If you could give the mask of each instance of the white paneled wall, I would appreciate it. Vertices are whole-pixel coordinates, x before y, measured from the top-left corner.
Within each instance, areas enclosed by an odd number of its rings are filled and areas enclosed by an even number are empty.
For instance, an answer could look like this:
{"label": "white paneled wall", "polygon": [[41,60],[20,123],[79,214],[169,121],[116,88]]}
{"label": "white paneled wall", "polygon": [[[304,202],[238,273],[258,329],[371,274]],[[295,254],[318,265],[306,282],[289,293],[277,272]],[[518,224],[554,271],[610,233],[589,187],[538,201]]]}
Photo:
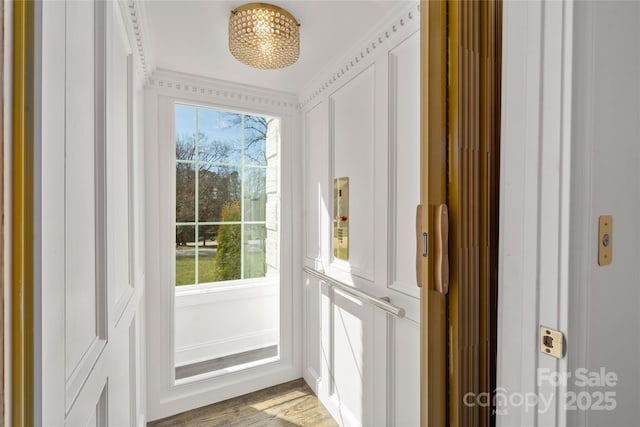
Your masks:
{"label": "white paneled wall", "polygon": [[[304,264],[334,278],[376,295],[390,297],[391,302],[405,308],[407,315],[404,319],[395,319],[376,308],[305,275],[303,286],[304,333],[303,370],[305,378],[340,425],[374,425],[419,426],[419,297],[414,268],[415,236],[413,232],[415,208],[419,201],[420,94],[419,65],[419,16],[417,4],[407,4],[405,8],[373,36],[370,42],[329,68],[325,78],[303,91],[304,161]],[[333,178],[349,177],[349,261],[334,259],[332,244]]]}
{"label": "white paneled wall", "polygon": [[191,288],[176,294],[175,309],[175,366],[181,366],[279,344],[279,284],[277,280],[268,279],[240,285],[220,286],[205,291]]}
{"label": "white paneled wall", "polygon": [[331,260],[355,276],[372,281],[374,276],[374,182],[375,126],[376,64],[374,63],[351,79],[329,96],[329,142],[332,153],[332,161],[329,165],[331,179],[339,177],[349,177],[349,193],[354,196],[349,205],[349,263],[344,263],[335,259]]}
{"label": "white paneled wall", "polygon": [[143,264],[143,206],[142,177],[144,172],[142,96],[143,75],[139,57],[133,56],[135,36],[129,25],[130,11],[125,5],[113,2],[42,2],[42,83],[40,97],[42,116],[40,168],[41,174],[41,228],[42,308],[42,378],[40,423],[45,426],[110,425],[139,425],[144,419],[144,366],[141,362],[144,335],[144,306],[142,299],[145,286]]}

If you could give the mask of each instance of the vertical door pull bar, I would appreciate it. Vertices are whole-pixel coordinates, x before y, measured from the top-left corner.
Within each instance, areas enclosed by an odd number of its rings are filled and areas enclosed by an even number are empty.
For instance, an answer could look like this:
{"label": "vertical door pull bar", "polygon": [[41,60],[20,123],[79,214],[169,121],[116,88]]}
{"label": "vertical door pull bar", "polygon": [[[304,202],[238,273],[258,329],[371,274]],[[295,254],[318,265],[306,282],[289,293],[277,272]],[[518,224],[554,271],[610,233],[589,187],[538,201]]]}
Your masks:
{"label": "vertical door pull bar", "polygon": [[426,257],[427,250],[426,233],[423,233],[422,228],[422,205],[418,205],[416,209],[416,282],[418,287],[422,287],[422,257]]}
{"label": "vertical door pull bar", "polygon": [[435,289],[445,296],[448,292],[449,284],[449,265],[448,244],[449,230],[448,209],[446,203],[436,207],[435,218]]}

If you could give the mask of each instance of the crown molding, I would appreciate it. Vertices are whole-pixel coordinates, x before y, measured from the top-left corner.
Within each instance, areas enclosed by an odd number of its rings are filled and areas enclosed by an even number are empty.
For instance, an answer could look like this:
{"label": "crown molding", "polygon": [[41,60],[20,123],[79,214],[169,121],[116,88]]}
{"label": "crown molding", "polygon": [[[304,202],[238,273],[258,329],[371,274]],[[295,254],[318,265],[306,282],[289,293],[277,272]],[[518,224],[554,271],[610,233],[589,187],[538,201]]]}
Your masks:
{"label": "crown molding", "polygon": [[[363,64],[369,62],[371,56],[382,49],[387,51],[397,44],[392,41],[400,40],[408,34],[420,28],[420,3],[416,3],[404,8],[391,19],[386,22],[381,28],[362,40],[359,44],[361,47],[324,70],[319,79],[314,79],[314,83],[301,90],[299,108],[303,109],[308,104],[337,82],[342,81],[344,76],[350,74],[355,70],[361,69]],[[387,44],[391,46],[386,48]]]}
{"label": "crown molding", "polygon": [[128,32],[132,42],[132,48],[136,53],[140,67],[143,73],[145,80],[149,79],[155,68],[153,56],[153,52],[149,34],[149,27],[145,5],[145,1],[137,0],[127,0],[123,2],[119,2],[121,6],[121,10],[124,16]]}
{"label": "crown molding", "polygon": [[266,89],[254,86],[246,85],[184,73],[160,69],[155,71],[147,81],[147,88],[168,94],[192,97],[196,96],[210,100],[227,104],[251,106],[269,110],[288,111],[298,110],[299,106],[297,98],[294,94]]}

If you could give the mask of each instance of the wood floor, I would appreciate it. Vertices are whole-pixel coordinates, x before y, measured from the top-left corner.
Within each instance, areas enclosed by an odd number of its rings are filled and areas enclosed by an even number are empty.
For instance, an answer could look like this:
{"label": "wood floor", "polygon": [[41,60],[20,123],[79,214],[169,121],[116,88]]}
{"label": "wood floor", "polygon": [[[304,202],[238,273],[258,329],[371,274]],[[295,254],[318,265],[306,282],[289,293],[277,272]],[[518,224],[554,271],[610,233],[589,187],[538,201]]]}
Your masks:
{"label": "wood floor", "polygon": [[303,378],[228,400],[149,423],[148,427],[191,426],[195,427],[214,426],[275,426],[298,427],[306,426],[333,427],[338,425],[303,380]]}

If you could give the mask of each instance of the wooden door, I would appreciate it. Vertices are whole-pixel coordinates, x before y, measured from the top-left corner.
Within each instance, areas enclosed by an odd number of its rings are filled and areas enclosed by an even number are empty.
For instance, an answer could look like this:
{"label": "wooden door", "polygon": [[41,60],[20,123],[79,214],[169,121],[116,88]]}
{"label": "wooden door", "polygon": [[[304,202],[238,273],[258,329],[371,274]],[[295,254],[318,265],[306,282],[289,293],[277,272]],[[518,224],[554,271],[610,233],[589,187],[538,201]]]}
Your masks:
{"label": "wooden door", "polygon": [[421,203],[417,216],[417,236],[419,249],[417,255],[418,283],[422,286],[421,297],[421,426],[446,426],[447,375],[446,347],[447,341],[446,308],[447,296],[435,288],[435,242],[433,238],[435,231],[434,215],[437,207],[446,203],[447,143],[446,122],[446,22],[447,2],[436,2],[422,1],[421,6],[421,118]]}
{"label": "wooden door", "polygon": [[[419,233],[427,233],[427,247],[418,257],[418,267],[423,285],[422,296],[423,331],[422,336],[422,425],[481,426],[493,425],[492,409],[480,397],[494,389],[495,378],[497,269],[500,79],[500,49],[501,3],[497,1],[451,1],[423,3],[423,26],[429,29],[423,32],[422,49],[422,104],[423,132],[422,136],[421,211]],[[440,204],[446,204],[448,213],[448,245],[440,246],[436,226],[436,210]],[[448,258],[448,287],[438,288],[438,259]]]}

